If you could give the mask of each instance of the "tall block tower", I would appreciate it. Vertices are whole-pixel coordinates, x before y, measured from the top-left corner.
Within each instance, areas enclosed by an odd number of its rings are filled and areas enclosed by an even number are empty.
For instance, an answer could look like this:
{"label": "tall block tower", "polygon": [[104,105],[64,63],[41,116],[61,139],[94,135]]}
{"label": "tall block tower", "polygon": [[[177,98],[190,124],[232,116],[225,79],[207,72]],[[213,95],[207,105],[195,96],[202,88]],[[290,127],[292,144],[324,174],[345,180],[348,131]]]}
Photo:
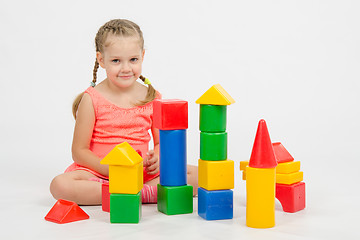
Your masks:
{"label": "tall block tower", "polygon": [[249,164],[246,168],[246,193],[247,191],[246,200],[246,225],[255,228],[270,228],[275,226],[275,185],[276,169],[277,163],[271,141],[266,124],[265,120],[260,120],[258,126]]}
{"label": "tall block tower", "polygon": [[168,215],[184,214],[193,212],[193,188],[191,185],[187,185],[187,158],[186,133],[188,126],[188,102],[183,100],[175,99],[159,99],[154,101],[153,106],[153,120],[154,127],[159,129],[160,133],[160,183],[157,187],[158,191],[158,211]]}
{"label": "tall block tower", "polygon": [[234,179],[234,162],[227,157],[227,134],[226,130],[227,106],[235,102],[233,98],[224,90],[220,84],[216,84],[206,91],[195,103],[200,104],[200,117],[199,121],[200,137],[200,158],[198,161],[198,182],[199,186],[198,193],[198,212],[199,216],[207,220],[233,219],[233,197]]}
{"label": "tall block tower", "polygon": [[127,142],[123,142],[115,147],[104,157],[100,163],[103,164],[109,165],[109,182],[110,204],[110,223],[139,223],[142,213],[141,190],[143,187],[143,159]]}

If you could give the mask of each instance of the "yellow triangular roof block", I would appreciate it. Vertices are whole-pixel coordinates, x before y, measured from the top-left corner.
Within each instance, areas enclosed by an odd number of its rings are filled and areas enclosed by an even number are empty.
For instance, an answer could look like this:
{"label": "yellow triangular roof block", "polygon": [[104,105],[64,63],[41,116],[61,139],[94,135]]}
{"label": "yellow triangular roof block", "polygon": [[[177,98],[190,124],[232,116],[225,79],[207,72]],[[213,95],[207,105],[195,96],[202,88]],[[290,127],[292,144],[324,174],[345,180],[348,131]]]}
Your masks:
{"label": "yellow triangular roof block", "polygon": [[133,166],[143,161],[142,157],[131,147],[129,143],[125,142],[122,143],[116,146],[102,159],[100,163],[110,165]]}
{"label": "yellow triangular roof block", "polygon": [[220,84],[215,84],[202,95],[196,102],[197,104],[216,105],[229,105],[233,103],[235,103],[235,101],[225,90]]}

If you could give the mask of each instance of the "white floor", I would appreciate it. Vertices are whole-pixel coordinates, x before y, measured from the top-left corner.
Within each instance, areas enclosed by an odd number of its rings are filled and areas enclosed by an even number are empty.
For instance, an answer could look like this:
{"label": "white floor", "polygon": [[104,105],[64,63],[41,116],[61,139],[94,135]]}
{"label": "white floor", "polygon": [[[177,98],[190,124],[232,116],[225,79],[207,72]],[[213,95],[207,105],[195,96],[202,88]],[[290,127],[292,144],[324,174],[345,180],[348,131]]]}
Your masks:
{"label": "white floor", "polygon": [[[197,215],[197,198],[194,198],[194,214],[168,216],[158,212],[155,204],[143,205],[143,211],[142,218],[139,224],[109,224],[109,214],[101,210],[101,206],[82,206],[83,210],[89,214],[90,219],[82,221],[59,225],[43,219],[55,202],[48,190],[49,181],[52,179],[50,174],[32,177],[24,172],[35,172],[35,169],[24,168],[18,170],[19,177],[11,178],[9,173],[5,173],[1,182],[2,195],[1,200],[1,224],[0,239],[99,239],[103,240],[110,239],[184,239],[189,238],[196,239],[288,239],[360,239],[360,234],[358,230],[360,208],[358,203],[360,199],[359,194],[349,187],[341,188],[342,183],[335,183],[314,178],[313,182],[307,182],[307,208],[300,212],[291,214],[282,212],[280,203],[276,201],[276,227],[269,229],[254,229],[246,227],[245,222],[246,205],[245,182],[240,180],[236,182],[234,202],[234,216],[233,220],[207,221]],[[311,172],[307,175],[310,180]],[[327,175],[323,175],[325,180]]]}

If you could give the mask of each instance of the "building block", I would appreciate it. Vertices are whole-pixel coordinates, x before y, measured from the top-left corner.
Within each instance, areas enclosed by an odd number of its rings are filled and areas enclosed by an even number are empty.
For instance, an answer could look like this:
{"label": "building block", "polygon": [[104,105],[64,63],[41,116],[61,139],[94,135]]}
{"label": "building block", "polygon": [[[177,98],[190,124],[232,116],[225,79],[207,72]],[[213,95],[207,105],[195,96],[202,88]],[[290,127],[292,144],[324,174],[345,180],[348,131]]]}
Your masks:
{"label": "building block", "polygon": [[185,214],[193,212],[193,187],[190,185],[178,186],[170,187],[166,186],[162,186],[158,183],[157,188],[158,195],[157,197],[158,201],[157,206],[159,211],[167,215]]}
{"label": "building block", "polygon": [[122,166],[109,166],[109,192],[112,193],[135,194],[137,194],[143,187],[143,164],[142,162],[132,167]]}
{"label": "building block", "polygon": [[125,142],[122,143],[116,146],[102,159],[100,163],[103,164],[121,166],[133,166],[143,161],[142,157],[131,147],[129,143]]}
{"label": "building block", "polygon": [[106,212],[110,212],[110,196],[109,187],[109,183],[103,183],[102,186],[102,210]]}
{"label": "building block", "polygon": [[240,161],[240,171],[245,171],[246,170],[246,166],[250,165],[249,164],[249,161]]}
{"label": "building block", "polygon": [[242,180],[246,180],[246,171],[243,171],[242,174]]}
{"label": "building block", "polygon": [[198,188],[198,215],[203,218],[207,220],[212,220],[233,219],[233,190],[224,190],[208,191],[202,188]]}
{"label": "building block", "polygon": [[160,184],[163,186],[182,186],[187,184],[187,163],[186,140],[186,130],[160,130]]}
{"label": "building block", "polygon": [[227,106],[225,105],[205,105],[201,104],[200,107],[200,120],[199,127],[200,131],[205,132],[225,132],[226,130],[226,120]]}
{"label": "building block", "polygon": [[275,168],[253,168],[247,165],[246,170],[246,225],[254,228],[270,228],[275,226]]}
{"label": "building block", "polygon": [[99,163],[109,165],[109,192],[112,193],[137,194],[141,190],[143,186],[143,160],[139,153],[132,148],[129,143],[124,142],[114,147]]}
{"label": "building block", "polygon": [[53,222],[60,224],[68,223],[82,220],[89,219],[89,215],[84,212],[75,202],[59,199],[54,205],[45,217],[45,220]]}
{"label": "building block", "polygon": [[286,174],[282,174],[278,173],[276,175],[276,183],[283,184],[291,185],[292,184],[303,181],[303,172],[301,171],[298,172]]}
{"label": "building block", "polygon": [[199,159],[198,162],[198,181],[199,187],[203,188],[207,190],[219,190],[234,189],[234,161],[230,160],[216,161],[207,161]]}
{"label": "building block", "polygon": [[197,104],[216,105],[229,105],[233,103],[235,103],[235,101],[225,90],[220,84],[215,84],[209,89],[198,99],[196,101]]}
{"label": "building block", "polygon": [[222,160],[226,160],[227,158],[227,132],[215,133],[200,132],[200,159],[205,160],[210,160],[208,161],[215,160],[215,161]]}
{"label": "building block", "polygon": [[188,129],[188,102],[183,100],[175,99],[157,99],[153,101],[153,123],[154,127],[163,130],[169,130]]}
{"label": "building block", "polygon": [[289,185],[280,184],[276,184],[276,197],[280,202],[283,208],[283,211],[286,212],[293,213],[304,209],[305,207],[305,183],[303,182],[293,184]]}
{"label": "building block", "polygon": [[276,168],[276,173],[286,174],[291,173],[298,172],[300,169],[300,161],[290,161],[292,162],[288,162],[278,163],[278,164]]}
{"label": "building block", "polygon": [[249,164],[250,167],[257,168],[275,168],[277,165],[277,160],[276,160],[273,148],[270,137],[265,120],[261,119],[259,122],[255,139],[250,159]]}
{"label": "building block", "polygon": [[294,159],[290,154],[280,142],[276,142],[272,144],[276,159],[278,163],[281,163],[293,161]]}
{"label": "building block", "polygon": [[136,193],[138,194],[111,194],[110,197],[110,222],[113,223],[139,223],[140,219],[141,219],[142,211],[141,192]]}

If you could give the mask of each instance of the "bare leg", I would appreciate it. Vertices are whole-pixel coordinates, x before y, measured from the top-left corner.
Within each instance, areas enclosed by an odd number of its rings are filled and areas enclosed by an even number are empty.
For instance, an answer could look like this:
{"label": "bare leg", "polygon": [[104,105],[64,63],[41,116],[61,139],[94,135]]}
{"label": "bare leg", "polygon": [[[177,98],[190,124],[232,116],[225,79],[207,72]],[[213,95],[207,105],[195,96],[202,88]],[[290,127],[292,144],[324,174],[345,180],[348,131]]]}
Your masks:
{"label": "bare leg", "polygon": [[50,191],[55,199],[63,199],[75,202],[80,205],[100,205],[102,202],[101,183],[94,181],[90,181],[89,179],[96,176],[87,171],[81,170],[75,170],[77,171],[63,173],[55,177],[52,181],[50,187]]}

